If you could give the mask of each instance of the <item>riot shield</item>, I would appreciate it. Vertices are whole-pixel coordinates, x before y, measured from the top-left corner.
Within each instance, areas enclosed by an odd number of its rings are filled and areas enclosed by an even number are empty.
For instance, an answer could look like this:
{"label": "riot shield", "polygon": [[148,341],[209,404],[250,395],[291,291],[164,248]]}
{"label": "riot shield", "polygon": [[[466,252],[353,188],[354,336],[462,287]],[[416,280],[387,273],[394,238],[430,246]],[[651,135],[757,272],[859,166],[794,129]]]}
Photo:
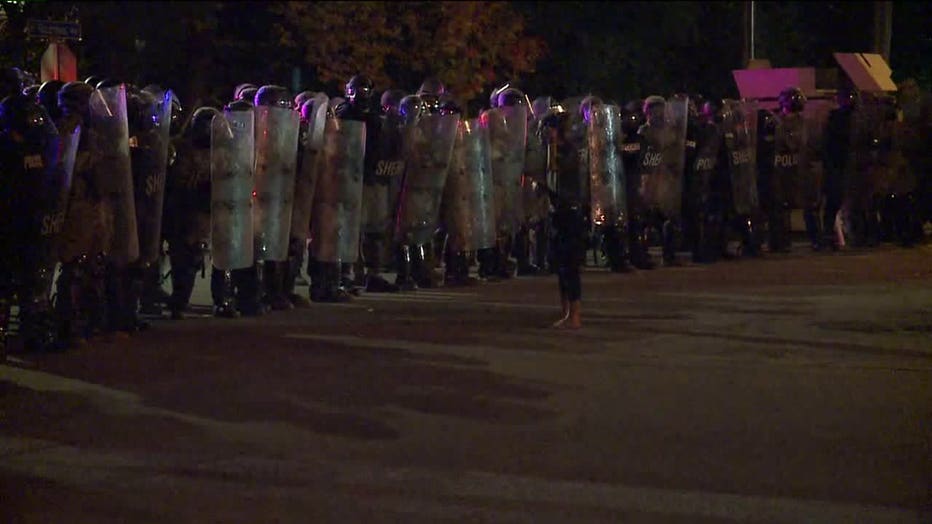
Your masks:
{"label": "riot shield", "polygon": [[255,151],[256,156],[255,181],[256,203],[253,209],[256,260],[282,261],[287,260],[295,183],[300,117],[295,111],[280,107],[258,106],[255,110]]}
{"label": "riot shield", "polygon": [[639,131],[644,142],[639,169],[640,184],[639,193],[646,206],[656,208],[669,218],[676,219],[681,216],[683,179],[685,159],[685,146],[688,99],[680,97],[672,97],[666,101],[664,121],[660,126],[644,125]]}
{"label": "riot shield", "polygon": [[303,245],[306,241],[310,231],[309,227],[312,207],[317,180],[317,173],[319,158],[319,153],[323,146],[324,130],[328,105],[328,98],[323,94],[319,94],[314,97],[313,112],[307,123],[306,140],[304,144],[299,144],[303,149],[302,157],[296,175],[290,236]]}
{"label": "riot shield", "polygon": [[13,145],[18,154],[14,156],[16,163],[4,164],[11,185],[10,202],[3,202],[11,209],[3,211],[15,226],[9,233],[13,238],[18,257],[11,252],[6,254],[13,266],[19,266],[24,272],[53,268],[57,260],[56,241],[63,224],[70,175],[63,162],[69,154],[73,160],[77,142],[71,135],[60,136],[52,121],[46,117],[31,136],[35,141],[28,138],[22,143]]}
{"label": "riot shield", "polygon": [[818,206],[821,190],[822,172],[818,154],[818,141],[821,134],[821,121],[817,120],[813,114],[776,114],[774,178],[773,182],[775,195],[791,207],[797,209],[806,209]]}
{"label": "riot shield", "polygon": [[524,168],[527,138],[527,106],[513,106],[497,108],[484,112],[481,118],[485,119],[489,128],[493,180],[495,187],[494,201],[496,208],[496,225],[500,233],[507,234],[513,232],[520,224],[523,215],[522,202],[519,193],[521,186],[521,176]]}
{"label": "riot shield", "polygon": [[444,221],[448,228],[448,246],[455,252],[479,250],[494,246],[496,239],[494,196],[494,187],[491,168],[491,150],[487,124],[482,118],[459,122],[453,157],[444,195],[445,207]]}
{"label": "riot shield", "polygon": [[222,270],[242,269],[252,266],[254,261],[253,209],[254,166],[255,154],[254,111],[228,111],[214,117],[211,126],[211,145],[210,164],[211,186],[211,256],[213,265]]}
{"label": "riot shield", "polygon": [[170,136],[171,104],[172,93],[159,94],[158,98],[141,95],[146,101],[142,115],[143,129],[138,130],[131,143],[131,151],[139,245],[139,261],[144,264],[152,264],[158,261],[160,253],[165,180]]}
{"label": "riot shield", "polygon": [[[399,181],[404,175],[405,164],[404,149],[404,133],[394,120],[383,115],[379,120],[380,130],[375,136],[379,140],[374,149],[377,159],[374,167],[373,180],[368,183],[364,183],[362,215],[362,227],[364,232],[384,234],[389,231],[395,208],[391,206],[395,199],[391,188],[400,186]],[[373,135],[367,135],[367,139],[374,139]]]}
{"label": "riot shield", "polygon": [[615,225],[622,226],[627,223],[626,183],[621,148],[623,139],[620,110],[615,105],[602,105],[592,110],[588,135],[590,191],[590,211],[592,223],[596,225]]}
{"label": "riot shield", "polygon": [[311,252],[318,262],[355,262],[358,257],[363,168],[365,149],[365,127],[364,122],[327,118],[325,126],[324,146],[320,153],[318,177],[311,214]]}
{"label": "riot shield", "polygon": [[537,131],[540,121],[533,118],[529,123],[525,160],[524,174],[521,179],[521,195],[523,215],[523,220],[528,223],[533,223],[545,218],[549,209],[549,199],[546,193],[540,189],[540,184],[546,183],[547,154],[546,146]]}
{"label": "riot shield", "polygon": [[731,184],[734,211],[739,215],[751,215],[759,209],[759,197],[757,185],[756,158],[757,134],[757,110],[756,103],[744,101],[726,100],[723,106],[723,128],[724,142],[728,155],[728,165]]}
{"label": "riot shield", "polygon": [[697,212],[705,207],[712,195],[713,187],[713,178],[718,169],[718,161],[722,143],[722,128],[718,123],[702,122],[695,127],[696,152],[691,166],[687,166],[688,172],[686,192],[687,201],[692,208],[693,212]]}
{"label": "riot shield", "polygon": [[416,244],[422,244],[430,242],[439,220],[440,205],[449,168],[456,136],[459,116],[433,114],[421,117],[416,123],[405,130],[403,149],[405,161],[405,171],[396,218],[396,236],[399,241]]}
{"label": "riot shield", "polygon": [[103,198],[113,214],[113,235],[109,253],[112,262],[118,266],[124,266],[136,260],[139,256],[139,251],[132,170],[129,148],[125,90],[125,84],[116,87],[99,89],[92,93],[89,103],[89,110],[95,138],[94,149],[99,156],[94,166],[94,181]]}

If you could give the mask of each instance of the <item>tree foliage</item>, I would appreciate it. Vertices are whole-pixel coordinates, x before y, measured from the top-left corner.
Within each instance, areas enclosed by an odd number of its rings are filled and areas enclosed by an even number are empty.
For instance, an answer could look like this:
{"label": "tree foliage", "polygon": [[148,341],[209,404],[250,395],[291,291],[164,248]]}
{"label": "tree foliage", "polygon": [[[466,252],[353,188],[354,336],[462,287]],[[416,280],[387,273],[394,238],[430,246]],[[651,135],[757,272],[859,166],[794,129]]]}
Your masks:
{"label": "tree foliage", "polygon": [[464,101],[472,99],[494,85],[534,71],[535,64],[544,51],[542,39],[525,37],[523,20],[506,2],[286,2],[280,6],[282,21],[279,28],[282,43],[304,50],[304,63],[313,68],[322,84],[338,87],[356,73],[366,73],[378,86],[414,89],[426,76],[435,76]]}

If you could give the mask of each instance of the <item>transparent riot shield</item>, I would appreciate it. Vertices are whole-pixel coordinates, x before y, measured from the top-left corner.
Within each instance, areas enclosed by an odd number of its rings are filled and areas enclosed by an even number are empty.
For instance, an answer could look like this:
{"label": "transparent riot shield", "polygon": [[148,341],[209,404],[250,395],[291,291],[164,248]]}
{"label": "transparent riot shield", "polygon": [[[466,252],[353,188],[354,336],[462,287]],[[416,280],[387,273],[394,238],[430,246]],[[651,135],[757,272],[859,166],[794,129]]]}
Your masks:
{"label": "transparent riot shield", "polygon": [[55,243],[62,227],[67,196],[67,183],[70,173],[66,172],[63,163],[64,156],[68,154],[69,136],[60,136],[55,126],[39,108],[35,107],[41,118],[34,118],[31,123],[36,126],[25,141],[16,148],[15,161],[3,164],[12,189],[10,195],[13,200],[5,203],[11,208],[2,210],[18,227],[8,233],[15,238],[16,256],[11,252],[6,254],[13,266],[18,266],[27,272],[54,267],[56,260]]}
{"label": "transparent riot shield", "polygon": [[113,236],[109,251],[111,261],[118,266],[124,266],[138,259],[139,250],[132,169],[129,147],[128,126],[126,107],[125,84],[114,87],[95,90],[90,97],[89,108],[95,139],[94,150],[98,156],[94,168],[94,181],[113,214]]}
{"label": "transparent riot shield", "polygon": [[138,260],[144,264],[156,263],[160,255],[165,180],[170,136],[171,106],[171,91],[151,94],[143,92],[140,96],[146,102],[143,108],[142,128],[137,130],[131,145],[131,151],[140,255]]}
{"label": "transparent riot shield", "polygon": [[363,122],[328,118],[326,122],[323,148],[320,153],[318,178],[311,215],[311,251],[318,262],[355,262],[358,256],[363,167],[365,151],[365,126]]}
{"label": "transparent riot shield", "polygon": [[588,135],[589,165],[590,210],[592,223],[596,225],[617,225],[622,226],[627,223],[627,209],[624,168],[621,149],[623,138],[620,109],[613,105],[601,105],[592,111]]}
{"label": "transparent riot shield", "polygon": [[527,106],[513,106],[496,108],[485,112],[482,116],[489,127],[493,179],[495,186],[496,225],[500,233],[506,234],[512,232],[519,226],[523,215],[522,202],[520,197],[521,177],[524,168],[527,138]]}
{"label": "transparent riot shield", "polygon": [[808,207],[811,185],[811,176],[808,163],[808,129],[805,123],[804,115],[800,114],[783,115],[778,113],[776,117],[776,124],[774,145],[775,151],[773,189],[779,201],[786,202],[791,208],[800,209]]}
{"label": "transparent riot shield", "polygon": [[491,151],[487,123],[479,118],[459,122],[453,157],[444,195],[445,205],[445,223],[448,228],[448,246],[455,252],[479,250],[494,246],[496,239],[494,196],[494,189],[491,166]]}
{"label": "transparent riot shield", "polygon": [[725,100],[723,107],[723,127],[724,143],[728,156],[728,165],[732,190],[733,208],[738,215],[751,215],[759,210],[759,195],[757,185],[756,156],[757,138],[757,104],[753,102],[730,100]]}
{"label": "transparent riot shield", "polygon": [[[395,120],[382,116],[379,120],[380,131],[374,135],[378,141],[374,149],[375,158],[374,172],[369,174],[371,179],[364,181],[362,217],[362,228],[365,233],[385,234],[390,231],[395,209],[392,204],[396,199],[391,188],[400,186],[399,179],[404,177],[405,160],[404,151],[404,133]],[[373,139],[373,135],[368,135],[368,140]]]}
{"label": "transparent riot shield", "polygon": [[256,202],[253,211],[256,260],[280,261],[287,260],[294,194],[300,119],[299,115],[293,110],[279,107],[260,106],[255,108],[255,143],[256,157],[255,180]]}
{"label": "transparent riot shield", "polygon": [[713,187],[713,178],[719,168],[718,163],[723,141],[723,132],[721,126],[714,122],[699,122],[695,128],[695,155],[690,164],[686,166],[687,172],[685,191],[686,191],[686,200],[692,208],[693,212],[697,212],[705,207],[712,195]]}
{"label": "transparent riot shield", "polygon": [[443,115],[435,114],[423,116],[412,126],[407,127],[403,146],[405,161],[405,172],[396,220],[396,232],[400,241],[416,244],[429,243],[438,224],[441,201],[451,160],[459,119],[458,115]]}
{"label": "transparent riot shield", "polygon": [[540,188],[540,184],[546,183],[547,150],[544,143],[537,131],[540,121],[536,119],[531,119],[527,133],[527,141],[524,174],[521,179],[521,193],[523,220],[528,223],[534,223],[546,217],[549,205],[549,200],[546,194]]}
{"label": "transparent riot shield", "polygon": [[254,166],[255,154],[254,111],[228,111],[214,117],[211,126],[210,174],[211,178],[211,256],[213,265],[222,270],[242,269],[252,266],[254,261],[253,209]]}
{"label": "transparent riot shield", "polygon": [[298,146],[302,148],[302,158],[297,170],[296,177],[290,236],[302,245],[306,241],[310,231],[309,227],[312,207],[317,180],[319,154],[323,146],[324,129],[326,122],[326,115],[328,107],[328,98],[322,94],[318,94],[313,99],[313,112],[307,123],[306,139],[305,143]]}
{"label": "transparent riot shield", "polygon": [[688,99],[674,96],[666,101],[664,121],[659,125],[645,124],[639,131],[644,141],[639,170],[640,179],[639,192],[646,206],[656,208],[669,218],[675,219],[681,217],[682,198],[685,158],[685,145]]}

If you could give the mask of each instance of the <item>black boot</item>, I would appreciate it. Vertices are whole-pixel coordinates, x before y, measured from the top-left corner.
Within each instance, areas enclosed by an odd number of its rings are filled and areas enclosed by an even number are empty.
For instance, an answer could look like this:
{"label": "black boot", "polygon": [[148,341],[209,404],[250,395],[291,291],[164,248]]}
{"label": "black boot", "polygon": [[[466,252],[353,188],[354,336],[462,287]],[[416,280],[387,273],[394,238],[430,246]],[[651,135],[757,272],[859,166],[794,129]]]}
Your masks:
{"label": "black boot", "polygon": [[[353,291],[352,282],[347,275],[350,264],[346,263],[326,263],[325,266],[327,277],[326,281],[327,285],[327,290],[326,294],[329,302],[349,302],[352,298],[351,289]],[[347,283],[350,289],[345,288]]]}
{"label": "black boot", "polygon": [[266,298],[266,302],[271,309],[280,311],[294,309],[294,306],[286,297],[284,286],[287,268],[287,261],[265,261],[263,265],[264,279]]}
{"label": "black boot", "polygon": [[161,269],[158,263],[146,267],[143,271],[143,277],[142,290],[140,298],[140,313],[146,315],[160,317],[163,312],[163,307],[167,300],[169,295],[162,288],[162,280]]}
{"label": "black boot", "polygon": [[811,248],[815,251],[821,251],[823,247],[822,240],[822,232],[820,228],[820,222],[818,219],[818,209],[806,209],[803,213],[807,236],[810,242]]}
{"label": "black boot", "polygon": [[478,268],[478,272],[480,279],[492,282],[500,280],[496,273],[496,264],[498,257],[496,252],[496,248],[487,248],[478,250],[477,254]]}
{"label": "black boot", "polygon": [[626,229],[619,225],[613,225],[606,228],[603,237],[603,244],[610,272],[621,273],[626,273],[632,271],[628,263],[628,255],[626,247],[626,239],[628,235]]}
{"label": "black boot", "polygon": [[677,224],[671,220],[666,220],[663,225],[662,234],[663,241],[662,246],[662,250],[663,262],[665,266],[677,266],[681,265],[676,256],[677,248],[679,240],[679,229]]}
{"label": "black boot", "polygon": [[283,287],[285,298],[296,307],[304,308],[310,305],[308,299],[296,293],[295,288],[297,282],[300,277],[304,260],[305,249],[302,240],[292,238],[289,247],[289,251]]}
{"label": "black boot", "polygon": [[238,318],[240,315],[236,308],[233,293],[234,290],[232,272],[228,270],[223,270],[213,267],[211,274],[211,279],[210,283],[212,298],[214,306],[214,316],[222,318]]}
{"label": "black boot", "polygon": [[234,270],[231,273],[234,288],[235,304],[240,314],[244,316],[260,316],[266,313],[261,301],[261,292],[259,278],[259,267],[255,264],[250,267]]}
{"label": "black boot", "polygon": [[649,251],[650,239],[648,234],[646,217],[640,215],[632,218],[629,227],[629,237],[631,249],[630,254],[631,264],[638,269],[645,270],[651,270],[655,268],[655,265],[651,258]]}
{"label": "black boot", "polygon": [[[389,282],[381,276],[382,258],[383,239],[382,235],[372,234],[367,234],[363,236],[362,257],[365,263],[365,276],[363,284],[365,287],[366,292],[376,293],[397,292],[400,290],[398,286]],[[361,267],[359,275],[363,275]]]}

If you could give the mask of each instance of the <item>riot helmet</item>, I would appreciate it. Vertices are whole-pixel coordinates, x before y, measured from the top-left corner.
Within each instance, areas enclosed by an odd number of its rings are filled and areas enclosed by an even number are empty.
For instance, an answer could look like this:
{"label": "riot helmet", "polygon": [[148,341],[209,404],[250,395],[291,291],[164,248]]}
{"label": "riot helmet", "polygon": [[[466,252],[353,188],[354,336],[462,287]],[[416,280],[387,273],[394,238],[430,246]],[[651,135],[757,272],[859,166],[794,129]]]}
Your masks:
{"label": "riot helmet", "polygon": [[213,118],[221,112],[212,107],[204,106],[197,109],[192,116],[187,133],[195,147],[203,149],[209,148],[211,143],[211,130]]}
{"label": "riot helmet", "polygon": [[58,92],[57,96],[58,102],[58,106],[63,115],[78,115],[83,118],[87,113],[89,105],[89,99],[95,90],[92,86],[86,83],[77,81],[64,84]]}
{"label": "riot helmet", "polygon": [[451,93],[445,91],[439,98],[439,113],[442,115],[457,115],[462,114],[462,109],[456,101]]}
{"label": "riot helmet", "polygon": [[509,88],[510,88],[510,84],[507,83],[499,87],[494,88],[490,94],[489,103],[490,108],[497,108],[499,105],[499,95],[504,91]]}
{"label": "riot helmet", "polygon": [[401,100],[405,97],[404,91],[397,89],[389,89],[384,91],[380,100],[380,106],[383,114],[397,114]]}
{"label": "riot helmet", "polygon": [[445,93],[446,89],[443,83],[434,77],[429,77],[422,83],[417,93],[418,96],[431,95],[438,97]]}
{"label": "riot helmet", "polygon": [[405,124],[412,124],[418,120],[418,119],[425,110],[424,103],[420,96],[416,95],[407,95],[399,102],[399,114]]}
{"label": "riot helmet", "polygon": [[253,105],[257,93],[259,89],[253,86],[254,87],[247,87],[240,91],[238,100],[243,100]]}
{"label": "riot helmet", "polygon": [[644,115],[642,112],[643,102],[640,100],[632,100],[626,103],[622,111],[622,127],[626,134],[631,134],[636,133],[637,129],[644,123]]}
{"label": "riot helmet", "polygon": [[41,150],[48,141],[50,120],[44,109],[32,99],[22,96],[8,96],[0,104],[0,123],[2,123],[2,130],[15,141],[30,144],[30,149]]}
{"label": "riot helmet", "polygon": [[53,120],[57,120],[61,115],[61,111],[58,106],[58,93],[62,86],[64,86],[64,82],[57,80],[50,80],[43,83],[39,89],[36,97],[39,104],[43,106]]}
{"label": "riot helmet", "polygon": [[238,100],[243,98],[243,91],[247,89],[259,89],[256,85],[249,83],[238,84],[234,90],[233,99]]}
{"label": "riot helmet", "polygon": [[374,86],[372,80],[368,77],[361,74],[357,74],[350,79],[344,87],[344,96],[352,105],[361,104],[365,105],[374,96]]}
{"label": "riot helmet", "polygon": [[703,121],[707,123],[720,122],[722,121],[723,104],[720,100],[712,98],[705,101],[701,106],[700,115]]}
{"label": "riot helmet", "polygon": [[554,99],[550,96],[541,96],[534,99],[530,108],[533,115],[538,118],[542,117],[555,103]]}
{"label": "riot helmet", "polygon": [[437,79],[433,77],[428,77],[421,85],[417,93],[424,105],[425,110],[430,113],[437,113],[440,109],[440,96],[446,92],[445,86]]}
{"label": "riot helmet", "polygon": [[316,108],[316,99],[312,97],[303,102],[300,108],[300,116],[302,122],[307,122],[311,121],[314,117],[314,113]]}
{"label": "riot helmet", "polygon": [[651,95],[644,100],[642,112],[647,123],[658,124],[664,122],[664,114],[666,102],[663,97],[656,95]]}
{"label": "riot helmet", "polygon": [[283,87],[274,85],[266,85],[259,89],[255,95],[254,106],[266,106],[292,109],[293,100],[290,95],[287,89]]}
{"label": "riot helmet", "polygon": [[21,93],[23,89],[23,80],[21,71],[17,68],[4,68],[2,74],[2,78],[0,78],[0,97],[5,98],[8,96]]}
{"label": "riot helmet", "polygon": [[528,105],[528,100],[526,95],[521,91],[515,88],[510,87],[503,90],[498,94],[497,101],[497,107],[512,107],[520,105]]}
{"label": "riot helmet", "polygon": [[782,112],[787,113],[794,113],[803,111],[807,100],[802,90],[797,87],[787,87],[779,93],[778,100],[779,106]]}
{"label": "riot helmet", "polygon": [[314,97],[316,93],[308,90],[305,90],[295,96],[294,101],[294,107],[299,113],[305,101],[309,99]]}
{"label": "riot helmet", "polygon": [[84,83],[96,88],[97,84],[105,78],[102,77],[94,75],[87,77],[84,81]]}

